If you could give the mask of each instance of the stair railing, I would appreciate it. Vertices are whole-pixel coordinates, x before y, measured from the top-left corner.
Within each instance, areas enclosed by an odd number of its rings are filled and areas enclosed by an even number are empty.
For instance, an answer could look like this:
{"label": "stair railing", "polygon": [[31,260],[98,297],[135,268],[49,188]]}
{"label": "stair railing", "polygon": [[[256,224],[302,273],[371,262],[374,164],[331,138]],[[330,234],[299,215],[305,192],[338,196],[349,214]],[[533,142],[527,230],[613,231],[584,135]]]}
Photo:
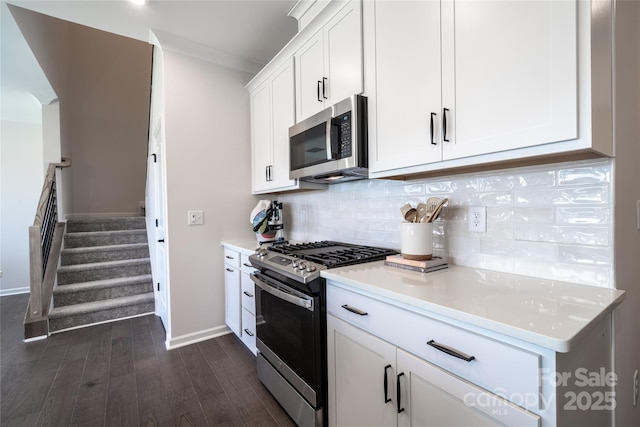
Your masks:
{"label": "stair railing", "polygon": [[58,220],[58,207],[56,187],[56,169],[70,167],[71,159],[63,158],[61,163],[50,163],[45,178],[33,225],[29,227],[30,275],[30,296],[24,322],[25,334],[25,339],[32,339],[38,337],[46,337],[48,333],[47,318],[51,300],[64,231],[64,224]]}

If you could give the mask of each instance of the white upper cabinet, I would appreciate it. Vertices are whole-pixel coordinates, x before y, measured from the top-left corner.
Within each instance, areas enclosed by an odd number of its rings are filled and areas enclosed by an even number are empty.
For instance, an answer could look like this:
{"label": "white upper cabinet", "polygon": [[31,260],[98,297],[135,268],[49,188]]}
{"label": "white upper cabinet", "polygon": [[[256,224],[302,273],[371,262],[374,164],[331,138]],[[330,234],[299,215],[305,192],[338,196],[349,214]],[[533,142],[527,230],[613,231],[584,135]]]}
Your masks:
{"label": "white upper cabinet", "polygon": [[374,121],[370,110],[370,141],[377,142],[370,151],[369,165],[372,170],[387,170],[433,162],[442,161],[442,148],[439,123],[441,108],[440,1],[376,1],[375,5],[375,102],[378,111]]}
{"label": "white upper cabinet", "polygon": [[450,159],[538,145],[577,138],[577,14],[575,1],[443,1],[442,5],[443,27],[442,63],[443,67],[443,91],[442,106],[450,110],[447,125],[447,141],[443,141],[443,159]]}
{"label": "white upper cabinet", "polygon": [[294,55],[295,63],[296,110],[297,121],[302,120],[343,99],[355,94],[362,93],[363,87],[362,42],[362,22],[361,1],[353,0],[348,3],[318,31],[301,45]]}
{"label": "white upper cabinet", "polygon": [[[580,151],[592,151],[611,156],[611,138],[596,138],[591,115],[600,101],[607,111],[607,88],[612,80],[603,72],[592,76],[592,62],[607,59],[607,43],[601,43],[602,49],[591,48],[591,30],[592,20],[590,2],[562,1],[385,1],[364,2],[365,95],[369,96],[369,176],[376,178],[531,157]],[[601,129],[606,136],[609,125],[606,121]]]}
{"label": "white upper cabinet", "polygon": [[253,194],[257,194],[299,189],[305,184],[289,178],[289,145],[288,128],[293,125],[295,120],[294,107],[294,86],[293,63],[292,57],[278,67],[251,91],[250,98],[251,108],[252,146],[252,188]]}

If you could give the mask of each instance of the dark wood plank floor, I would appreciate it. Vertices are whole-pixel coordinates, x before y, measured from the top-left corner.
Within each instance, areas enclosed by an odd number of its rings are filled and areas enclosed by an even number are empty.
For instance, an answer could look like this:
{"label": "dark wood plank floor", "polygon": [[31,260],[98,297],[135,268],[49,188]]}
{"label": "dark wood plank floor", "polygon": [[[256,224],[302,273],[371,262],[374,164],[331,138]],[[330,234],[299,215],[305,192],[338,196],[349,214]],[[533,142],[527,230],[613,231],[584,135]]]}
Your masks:
{"label": "dark wood plank floor", "polygon": [[256,374],[255,358],[233,334],[168,351],[164,347],[165,333],[159,318],[152,315],[55,334],[46,340],[24,343],[22,323],[28,295],[0,297],[0,365],[1,369],[0,422],[2,426],[272,426],[295,426],[291,420],[260,382]]}

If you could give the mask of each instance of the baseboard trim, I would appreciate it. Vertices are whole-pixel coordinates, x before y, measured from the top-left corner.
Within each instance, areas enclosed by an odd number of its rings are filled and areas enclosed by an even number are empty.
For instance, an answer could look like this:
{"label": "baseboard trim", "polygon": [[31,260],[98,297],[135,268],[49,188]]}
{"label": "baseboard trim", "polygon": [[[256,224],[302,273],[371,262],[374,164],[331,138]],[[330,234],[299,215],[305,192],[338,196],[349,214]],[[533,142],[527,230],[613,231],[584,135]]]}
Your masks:
{"label": "baseboard trim", "polygon": [[31,288],[27,287],[23,287],[21,288],[16,288],[4,289],[0,290],[0,297],[13,295],[29,293]]}
{"label": "baseboard trim", "polygon": [[136,217],[141,217],[140,211],[136,212],[116,212],[94,213],[84,213],[66,214],[65,217],[66,220],[82,219],[107,218],[113,218]]}
{"label": "baseboard trim", "polygon": [[187,334],[173,338],[168,338],[165,343],[167,350],[170,350],[214,338],[231,333],[230,329],[225,325],[216,327],[205,330]]}

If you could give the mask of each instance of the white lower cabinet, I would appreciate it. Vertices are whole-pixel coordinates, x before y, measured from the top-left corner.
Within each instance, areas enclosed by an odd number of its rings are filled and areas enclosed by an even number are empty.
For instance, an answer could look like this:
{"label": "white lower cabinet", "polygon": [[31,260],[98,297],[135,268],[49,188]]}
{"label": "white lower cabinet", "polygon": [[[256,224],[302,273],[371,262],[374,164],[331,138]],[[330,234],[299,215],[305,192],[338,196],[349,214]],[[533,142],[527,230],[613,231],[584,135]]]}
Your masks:
{"label": "white lower cabinet", "polygon": [[328,320],[328,346],[329,426],[498,426],[502,425],[539,426],[540,417],[454,375],[330,314]]}
{"label": "white lower cabinet", "polygon": [[225,323],[236,335],[240,336],[241,321],[240,300],[240,271],[239,267],[240,257],[240,253],[225,248],[224,252],[225,298]]}
{"label": "white lower cabinet", "polygon": [[240,337],[243,342],[252,352],[255,356],[257,353],[256,342],[255,292],[255,286],[249,275],[255,270],[248,260],[248,255],[241,254],[241,293],[242,329]]}
{"label": "white lower cabinet", "polygon": [[224,249],[225,265],[225,322],[231,331],[238,336],[254,355],[257,353],[255,333],[256,331],[255,308],[254,285],[249,275],[255,270],[248,260],[249,255],[227,248]]}

